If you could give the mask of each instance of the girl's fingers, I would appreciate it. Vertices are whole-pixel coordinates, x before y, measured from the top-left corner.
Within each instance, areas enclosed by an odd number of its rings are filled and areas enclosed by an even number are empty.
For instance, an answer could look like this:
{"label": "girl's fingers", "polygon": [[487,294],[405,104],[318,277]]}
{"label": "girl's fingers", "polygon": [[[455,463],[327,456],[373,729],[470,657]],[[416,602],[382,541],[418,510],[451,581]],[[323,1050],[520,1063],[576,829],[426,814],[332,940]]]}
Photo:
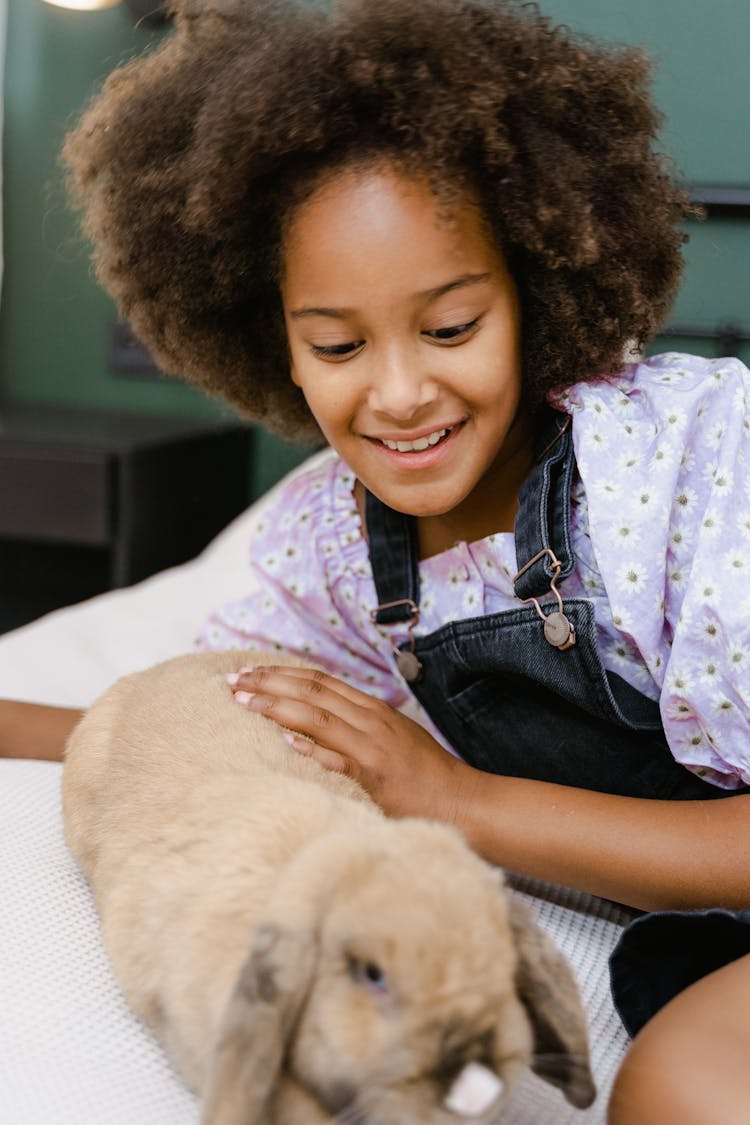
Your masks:
{"label": "girl's fingers", "polygon": [[316,691],[318,686],[331,690],[354,703],[361,705],[371,699],[367,694],[349,685],[344,681],[317,669],[295,666],[282,666],[261,665],[250,668],[242,669],[237,682],[238,688],[252,691],[270,683],[281,682],[281,679],[299,681],[311,685],[307,690]]}
{"label": "girl's fingers", "polygon": [[356,727],[366,711],[377,705],[377,701],[365,693],[326,673],[313,669],[290,667],[261,666],[240,673],[234,682],[234,677],[229,681],[235,694],[242,692],[273,695],[307,702],[312,706],[330,710]]}
{"label": "girl's fingers", "polygon": [[[347,751],[354,745],[362,742],[362,730],[348,722],[345,716],[303,698],[298,698],[288,695],[274,695],[267,691],[255,693],[238,692],[235,696],[235,701],[246,709],[263,715],[281,726],[301,733],[332,752]],[[341,703],[344,708],[352,706],[341,699]]]}
{"label": "girl's fingers", "polygon": [[284,737],[291,747],[303,756],[311,758],[330,771],[338,773],[352,775],[351,761],[343,755],[308,739],[297,735],[290,731],[284,731]]}

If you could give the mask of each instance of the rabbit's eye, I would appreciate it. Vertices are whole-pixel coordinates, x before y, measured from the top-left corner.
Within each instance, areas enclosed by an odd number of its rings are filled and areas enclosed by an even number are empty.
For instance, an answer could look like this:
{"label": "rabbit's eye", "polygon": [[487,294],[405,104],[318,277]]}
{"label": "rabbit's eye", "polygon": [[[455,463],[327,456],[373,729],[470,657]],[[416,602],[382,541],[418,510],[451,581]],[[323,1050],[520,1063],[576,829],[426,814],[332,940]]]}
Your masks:
{"label": "rabbit's eye", "polygon": [[372,961],[365,961],[352,956],[349,961],[349,972],[355,982],[369,987],[379,992],[388,992],[388,984],[385,974],[378,964]]}

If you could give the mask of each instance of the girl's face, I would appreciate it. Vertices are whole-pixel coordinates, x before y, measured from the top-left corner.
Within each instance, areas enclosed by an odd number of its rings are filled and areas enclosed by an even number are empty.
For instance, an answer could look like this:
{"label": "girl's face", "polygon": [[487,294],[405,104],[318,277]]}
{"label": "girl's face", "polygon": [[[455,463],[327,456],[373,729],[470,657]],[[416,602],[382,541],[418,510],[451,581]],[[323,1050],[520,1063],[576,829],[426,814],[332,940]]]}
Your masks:
{"label": "girl's face", "polygon": [[451,517],[451,528],[475,527],[482,508],[494,500],[494,516],[515,497],[528,464],[528,428],[519,421],[521,392],[519,304],[516,289],[503,257],[487,234],[477,207],[468,196],[456,201],[447,217],[425,182],[389,168],[347,171],[319,188],[296,212],[285,240],[283,300],[294,382],[299,386],[324,435],[365,486],[393,509],[423,517]]}

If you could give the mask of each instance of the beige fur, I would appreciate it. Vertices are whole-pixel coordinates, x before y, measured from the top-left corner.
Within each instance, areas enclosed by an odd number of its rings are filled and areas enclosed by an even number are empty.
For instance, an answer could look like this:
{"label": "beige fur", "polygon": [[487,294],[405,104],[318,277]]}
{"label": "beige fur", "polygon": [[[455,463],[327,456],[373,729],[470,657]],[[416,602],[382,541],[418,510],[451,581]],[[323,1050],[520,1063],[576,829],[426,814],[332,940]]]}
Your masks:
{"label": "beige fur", "polygon": [[[122,679],[95,703],[70,737],[64,770],[63,797],[67,841],[91,882],[111,963],[132,1008],[151,1025],[187,1081],[202,1096],[204,1125],[318,1125],[335,1119],[355,1125],[456,1124],[457,1116],[442,1106],[448,1087],[467,1061],[478,1060],[502,1077],[508,1090],[526,1065],[561,1087],[572,1104],[587,1105],[593,1097],[583,1016],[570,972],[551,942],[509,902],[498,873],[478,858],[452,828],[416,819],[387,820],[354,781],[330,773],[290,749],[275,724],[236,705],[223,676],[247,663],[283,662],[283,657],[233,652],[182,657]],[[470,1120],[480,1125],[498,1120],[502,1101]],[[370,963],[385,973],[385,988],[367,978]]]}

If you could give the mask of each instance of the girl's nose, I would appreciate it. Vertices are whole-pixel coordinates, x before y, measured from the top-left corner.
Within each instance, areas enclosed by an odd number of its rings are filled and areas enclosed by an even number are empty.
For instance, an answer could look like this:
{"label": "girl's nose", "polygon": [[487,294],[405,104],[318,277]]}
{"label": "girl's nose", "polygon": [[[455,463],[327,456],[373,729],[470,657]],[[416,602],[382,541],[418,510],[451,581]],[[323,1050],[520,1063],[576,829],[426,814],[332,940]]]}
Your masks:
{"label": "girl's nose", "polygon": [[417,356],[400,353],[395,353],[376,361],[372,376],[369,404],[374,412],[399,421],[407,421],[413,417],[425,406],[434,401],[437,395],[437,386],[433,376],[425,371]]}

